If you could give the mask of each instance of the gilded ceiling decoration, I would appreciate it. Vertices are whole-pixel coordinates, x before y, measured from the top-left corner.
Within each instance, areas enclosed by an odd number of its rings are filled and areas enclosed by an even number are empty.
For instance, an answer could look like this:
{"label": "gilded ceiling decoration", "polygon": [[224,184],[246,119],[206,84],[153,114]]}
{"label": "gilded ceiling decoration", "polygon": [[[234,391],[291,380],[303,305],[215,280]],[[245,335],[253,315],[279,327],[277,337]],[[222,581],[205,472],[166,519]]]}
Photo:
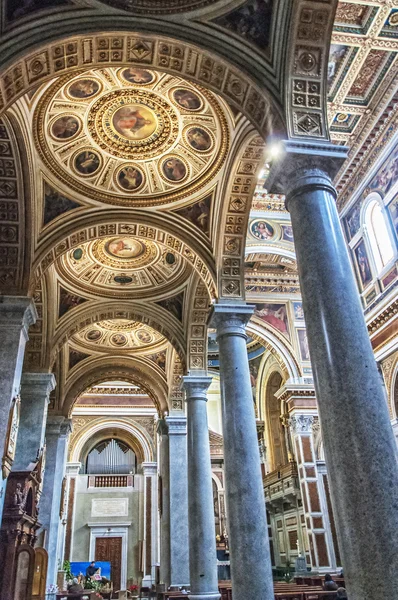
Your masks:
{"label": "gilded ceiling decoration", "polygon": [[353,2],[340,2],[336,12],[328,65],[328,110],[332,141],[351,146],[363,132],[363,128],[369,125],[375,115],[373,112],[375,108],[380,108],[380,101],[397,75],[397,64],[398,8],[387,2],[375,1],[370,4]]}
{"label": "gilded ceiling decoration", "polygon": [[98,296],[110,294],[121,297],[135,293],[142,295],[152,295],[168,287],[177,285],[188,276],[189,268],[182,256],[173,252],[165,245],[157,241],[130,235],[116,235],[87,242],[68,252],[58,259],[57,264],[58,272],[71,282],[75,283],[82,290],[94,293]]}
{"label": "gilded ceiling decoration", "polygon": [[41,101],[37,110],[35,137],[37,147],[46,167],[76,191],[98,201],[124,205],[144,206],[163,204],[185,197],[208,182],[219,170],[224,160],[228,144],[228,130],[221,108],[212,94],[177,77],[138,67],[92,70],[72,79],[64,78],[53,84]]}
{"label": "gilded ceiling decoration", "polygon": [[82,347],[97,351],[108,351],[113,349],[133,351],[153,350],[154,348],[165,344],[165,339],[161,334],[150,327],[139,322],[125,319],[109,319],[89,325],[72,336],[71,341]]}
{"label": "gilded ceiling decoration", "polygon": [[211,4],[215,4],[218,0],[100,0],[104,3],[110,6],[128,11],[133,13],[154,14],[168,14],[191,11],[197,9],[203,8]]}

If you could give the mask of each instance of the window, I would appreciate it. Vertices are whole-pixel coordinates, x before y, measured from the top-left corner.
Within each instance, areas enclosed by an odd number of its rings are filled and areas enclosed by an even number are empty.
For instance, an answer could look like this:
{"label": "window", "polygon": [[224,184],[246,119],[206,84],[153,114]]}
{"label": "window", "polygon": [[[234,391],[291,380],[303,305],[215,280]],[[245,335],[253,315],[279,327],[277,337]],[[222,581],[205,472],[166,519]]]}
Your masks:
{"label": "window", "polygon": [[372,253],[377,271],[380,272],[394,256],[394,252],[389,233],[381,205],[375,199],[368,205],[365,216],[365,221]]}
{"label": "window", "polygon": [[86,474],[126,474],[135,473],[136,459],[135,453],[124,443],[116,439],[108,439],[102,441],[93,448],[88,455],[87,460],[87,465]]}

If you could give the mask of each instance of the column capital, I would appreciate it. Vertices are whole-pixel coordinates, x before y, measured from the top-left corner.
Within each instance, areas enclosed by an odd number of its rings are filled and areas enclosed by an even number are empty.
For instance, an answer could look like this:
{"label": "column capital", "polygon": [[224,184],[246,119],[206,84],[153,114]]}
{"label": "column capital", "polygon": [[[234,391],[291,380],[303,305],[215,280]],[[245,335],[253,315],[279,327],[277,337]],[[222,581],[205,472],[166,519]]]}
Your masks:
{"label": "column capital", "polygon": [[56,415],[54,416],[49,416],[47,420],[46,432],[46,436],[49,435],[57,435],[60,437],[67,437],[71,433],[72,429],[72,420],[61,416]]}
{"label": "column capital", "polygon": [[76,476],[80,473],[81,463],[79,462],[70,462],[66,464],[66,475],[69,476]]}
{"label": "column capital", "polygon": [[182,377],[181,384],[181,389],[185,390],[185,401],[188,402],[188,401],[201,400],[207,401],[207,392],[211,384],[212,380],[212,376],[190,375]]}
{"label": "column capital", "polygon": [[210,327],[215,327],[217,330],[217,339],[226,335],[238,335],[246,338],[246,326],[254,311],[254,305],[242,304],[234,304],[220,303],[212,306],[208,321]]}
{"label": "column capital", "polygon": [[187,420],[185,416],[168,416],[165,420],[167,424],[168,428],[168,436],[175,435],[186,435],[187,431]]}
{"label": "column capital", "polygon": [[0,296],[0,329],[4,327],[8,328],[18,326],[24,329],[26,337],[29,327],[35,323],[38,317],[35,305],[31,298],[22,296]]}
{"label": "column capital", "polygon": [[159,419],[157,422],[157,433],[162,436],[167,436],[168,434],[168,427],[166,422],[165,419]]}
{"label": "column capital", "polygon": [[46,396],[49,401],[49,393],[56,388],[56,381],[55,376],[51,373],[37,373],[23,372],[21,379],[21,394],[22,398],[31,398]]}
{"label": "column capital", "polygon": [[326,189],[335,196],[337,195],[332,181],[347,157],[349,148],[323,142],[313,142],[293,140],[281,142],[282,147],[280,156],[274,160],[264,186],[271,193],[286,194],[286,203],[297,193],[306,188]]}
{"label": "column capital", "polygon": [[317,415],[309,414],[295,414],[290,417],[290,425],[292,432],[297,434],[306,433],[312,433],[313,430],[319,429],[319,419]]}
{"label": "column capital", "polygon": [[157,463],[155,462],[143,462],[141,466],[142,466],[143,475],[146,476],[155,476],[157,473]]}

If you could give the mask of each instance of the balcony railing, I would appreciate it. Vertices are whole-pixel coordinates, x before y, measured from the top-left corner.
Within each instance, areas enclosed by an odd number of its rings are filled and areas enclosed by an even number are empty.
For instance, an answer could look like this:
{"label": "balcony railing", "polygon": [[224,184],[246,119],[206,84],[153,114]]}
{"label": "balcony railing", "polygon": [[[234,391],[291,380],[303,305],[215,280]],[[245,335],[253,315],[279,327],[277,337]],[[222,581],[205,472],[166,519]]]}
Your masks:
{"label": "balcony railing", "polygon": [[88,477],[88,488],[119,488],[134,487],[134,475],[93,475]]}

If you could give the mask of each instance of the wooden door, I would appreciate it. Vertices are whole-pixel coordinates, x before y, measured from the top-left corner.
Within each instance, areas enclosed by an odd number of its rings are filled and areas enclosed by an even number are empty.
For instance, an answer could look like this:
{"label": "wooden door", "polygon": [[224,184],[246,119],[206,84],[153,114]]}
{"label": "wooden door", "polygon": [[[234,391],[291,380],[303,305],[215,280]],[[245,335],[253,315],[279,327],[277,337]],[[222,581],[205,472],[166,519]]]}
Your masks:
{"label": "wooden door", "polygon": [[106,561],[111,563],[111,576],[113,584],[113,590],[117,591],[121,589],[121,571],[122,549],[122,537],[107,537],[105,538],[96,538],[95,557],[95,561]]}

